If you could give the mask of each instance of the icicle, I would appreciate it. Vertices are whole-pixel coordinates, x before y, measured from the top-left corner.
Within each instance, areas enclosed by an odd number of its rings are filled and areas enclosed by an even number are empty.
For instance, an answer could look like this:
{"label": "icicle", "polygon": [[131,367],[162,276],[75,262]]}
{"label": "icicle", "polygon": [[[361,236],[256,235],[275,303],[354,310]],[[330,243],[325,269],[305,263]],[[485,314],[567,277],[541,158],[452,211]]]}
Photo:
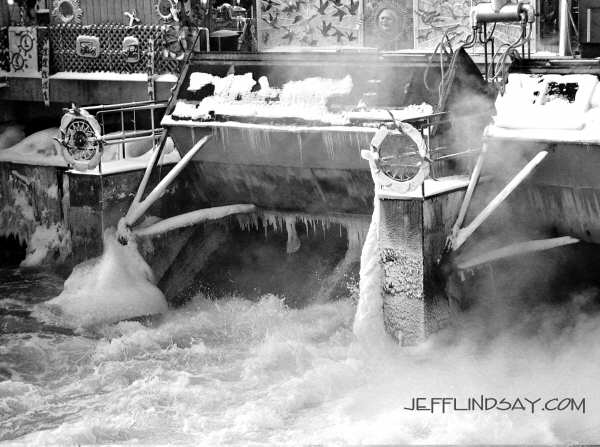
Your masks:
{"label": "icicle", "polygon": [[324,143],[328,153],[330,159],[332,160],[334,159],[335,149],[336,145],[338,144],[335,140],[334,136],[335,134],[331,132],[324,131],[323,133],[322,131],[323,141]]}
{"label": "icicle", "polygon": [[262,227],[266,238],[269,231],[281,232],[285,229],[288,235],[287,252],[292,253],[298,250],[300,246],[300,242],[295,224],[300,223],[306,228],[306,235],[315,237],[318,232],[322,233],[323,240],[327,235],[327,231],[334,225],[339,225],[339,235],[343,236],[345,228],[349,249],[360,249],[365,241],[370,222],[369,216],[361,215],[314,215],[302,213],[289,213],[263,210],[253,214],[236,216],[239,227],[244,231],[255,231]]}
{"label": "icicle", "polygon": [[287,233],[287,237],[286,252],[289,254],[295,253],[300,249],[301,243],[296,230],[296,223],[295,219],[285,218],[286,229]]}

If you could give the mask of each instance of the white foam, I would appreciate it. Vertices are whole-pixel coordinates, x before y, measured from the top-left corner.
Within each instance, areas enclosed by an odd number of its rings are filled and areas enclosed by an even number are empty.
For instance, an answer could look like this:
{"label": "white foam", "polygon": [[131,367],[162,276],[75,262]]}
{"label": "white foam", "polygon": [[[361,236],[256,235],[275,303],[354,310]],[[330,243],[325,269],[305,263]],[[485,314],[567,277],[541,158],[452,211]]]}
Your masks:
{"label": "white foam", "polygon": [[[448,331],[421,349],[397,349],[384,358],[353,351],[352,318],[355,309],[350,299],[298,309],[288,309],[278,297],[268,296],[257,302],[234,298],[212,301],[198,297],[185,307],[167,313],[161,323],[149,328],[136,322],[123,322],[103,328],[104,338],[97,340],[75,337],[14,339],[0,346],[0,353],[16,370],[36,373],[36,387],[10,384],[0,388],[0,400],[14,407],[6,414],[6,439],[31,445],[91,443],[112,444],[277,445],[320,444],[337,445],[380,444],[583,443],[598,440],[598,382],[600,348],[590,341],[600,334],[599,318],[580,318],[563,327],[564,310],[533,312],[521,320],[522,327],[531,327],[532,321],[544,322],[539,331],[522,338],[511,325],[481,343],[487,327],[472,328],[454,343]],[[406,410],[412,397],[447,396],[461,398],[483,394],[498,397],[587,397],[587,413],[537,411],[534,415],[525,411],[413,412]]]}
{"label": "white foam", "polygon": [[164,313],[168,308],[164,295],[155,285],[153,272],[138,252],[134,241],[123,247],[117,240],[113,232],[107,231],[104,237],[104,252],[101,257],[77,265],[65,283],[64,291],[58,296],[38,308],[35,312],[43,319],[53,319],[52,315],[57,316],[60,323],[72,327],[87,327],[105,323],[109,323],[140,316]]}

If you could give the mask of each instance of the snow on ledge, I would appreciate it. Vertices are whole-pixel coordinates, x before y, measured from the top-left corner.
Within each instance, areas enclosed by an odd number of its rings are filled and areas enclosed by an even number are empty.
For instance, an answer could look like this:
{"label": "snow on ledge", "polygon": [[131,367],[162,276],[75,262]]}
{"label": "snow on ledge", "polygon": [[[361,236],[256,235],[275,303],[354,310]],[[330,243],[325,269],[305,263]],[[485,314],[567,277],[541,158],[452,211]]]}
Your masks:
{"label": "snow on ledge", "polygon": [[[145,169],[151,157],[152,151],[149,151],[142,156],[124,159],[105,162],[101,163],[101,173],[98,167],[92,170],[82,171],[69,170],[68,172],[86,175],[107,175]],[[178,152],[174,150],[171,153],[163,154],[158,163],[160,165],[164,165],[177,163],[181,158]]]}
{"label": "snow on ledge", "polygon": [[566,142],[588,144],[600,144],[600,133],[591,129],[576,130],[554,129],[509,129],[493,125],[489,125],[484,132],[484,138],[493,138],[515,140],[521,140],[545,142]]}
{"label": "snow on ledge", "polygon": [[218,121],[199,121],[180,119],[174,119],[169,115],[165,115],[161,122],[161,126],[179,126],[205,128],[228,128],[251,129],[256,129],[278,131],[286,131],[295,133],[300,132],[356,132],[374,134],[378,129],[375,127],[349,126],[337,126],[333,125],[321,126],[278,124],[249,123],[234,121],[228,121],[224,122]]}
{"label": "snow on ledge", "polygon": [[148,78],[147,74],[143,73],[127,73],[129,74],[110,72],[91,72],[87,73],[77,72],[59,72],[50,76],[50,80],[86,80],[109,81],[127,81],[146,82]]}
{"label": "snow on ledge", "polygon": [[34,78],[41,79],[41,73],[39,72],[8,72],[0,70],[0,77],[13,78]]}
{"label": "snow on ledge", "polygon": [[[105,81],[124,81],[147,82],[148,78],[147,73],[128,73],[106,72],[58,72],[48,77],[52,80],[82,80]],[[13,78],[24,78],[41,79],[41,72],[8,72],[0,70],[0,77]],[[176,83],[178,79],[177,75],[170,73],[156,76],[155,80],[158,82],[172,83]]]}

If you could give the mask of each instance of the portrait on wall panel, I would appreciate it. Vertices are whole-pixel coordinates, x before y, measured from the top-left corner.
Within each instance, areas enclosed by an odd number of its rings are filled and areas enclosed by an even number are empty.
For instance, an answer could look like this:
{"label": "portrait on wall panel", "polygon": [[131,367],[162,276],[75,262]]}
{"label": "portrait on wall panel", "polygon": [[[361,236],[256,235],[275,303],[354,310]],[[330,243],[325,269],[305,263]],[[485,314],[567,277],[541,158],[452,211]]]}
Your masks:
{"label": "portrait on wall panel", "polygon": [[365,46],[378,48],[379,50],[390,51],[413,48],[412,0],[371,0],[366,2],[365,7]]}

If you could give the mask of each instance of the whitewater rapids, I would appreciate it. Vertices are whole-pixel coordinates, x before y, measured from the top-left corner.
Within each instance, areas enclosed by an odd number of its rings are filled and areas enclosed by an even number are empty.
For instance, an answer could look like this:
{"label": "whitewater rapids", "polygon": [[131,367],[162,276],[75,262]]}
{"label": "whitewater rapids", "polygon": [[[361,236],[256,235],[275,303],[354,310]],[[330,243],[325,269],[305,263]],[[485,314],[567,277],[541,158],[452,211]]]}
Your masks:
{"label": "whitewater rapids", "polygon": [[[562,304],[532,303],[514,298],[480,297],[480,305],[460,316],[455,327],[440,332],[418,347],[402,348],[394,344],[383,328],[381,296],[377,292],[381,274],[376,247],[376,220],[366,238],[361,264],[361,295],[358,304],[352,297],[332,302],[310,304],[303,308],[289,308],[282,298],[268,294],[257,301],[231,296],[214,301],[199,295],[182,308],[168,310],[150,322],[122,321],[115,324],[129,293],[146,306],[152,278],[134,247],[110,246],[102,258],[79,267],[57,299],[63,283],[52,277],[0,270],[0,443],[77,445],[86,444],[296,445],[315,444],[383,444],[592,443],[600,438],[600,344],[599,290],[580,290]],[[497,399],[585,399],[585,411],[501,410],[474,411],[410,411],[414,398],[454,398],[461,402],[482,396]],[[58,328],[31,318],[40,308],[59,305],[74,324]],[[94,303],[95,312],[71,304],[77,301]]]}
{"label": "whitewater rapids", "polygon": [[[169,311],[162,320],[149,326],[134,321],[102,326],[94,337],[39,332],[2,334],[0,340],[0,440],[34,445],[116,443],[220,445],[287,444],[480,443],[527,443],[590,442],[600,436],[598,424],[598,382],[600,346],[589,342],[600,336],[600,321],[584,317],[565,327],[563,313],[546,310],[547,323],[540,326],[538,333],[521,340],[521,324],[484,344],[447,333],[416,349],[397,349],[386,356],[372,355],[357,343],[352,328],[356,307],[352,299],[291,310],[276,296],[264,296],[258,303],[234,297],[214,302],[199,296],[183,308]],[[571,413],[480,412],[435,414],[405,410],[413,396],[477,396],[481,394],[492,396],[587,397],[587,414]],[[3,307],[16,304],[14,297],[0,300]],[[556,327],[569,328],[556,336]]]}

